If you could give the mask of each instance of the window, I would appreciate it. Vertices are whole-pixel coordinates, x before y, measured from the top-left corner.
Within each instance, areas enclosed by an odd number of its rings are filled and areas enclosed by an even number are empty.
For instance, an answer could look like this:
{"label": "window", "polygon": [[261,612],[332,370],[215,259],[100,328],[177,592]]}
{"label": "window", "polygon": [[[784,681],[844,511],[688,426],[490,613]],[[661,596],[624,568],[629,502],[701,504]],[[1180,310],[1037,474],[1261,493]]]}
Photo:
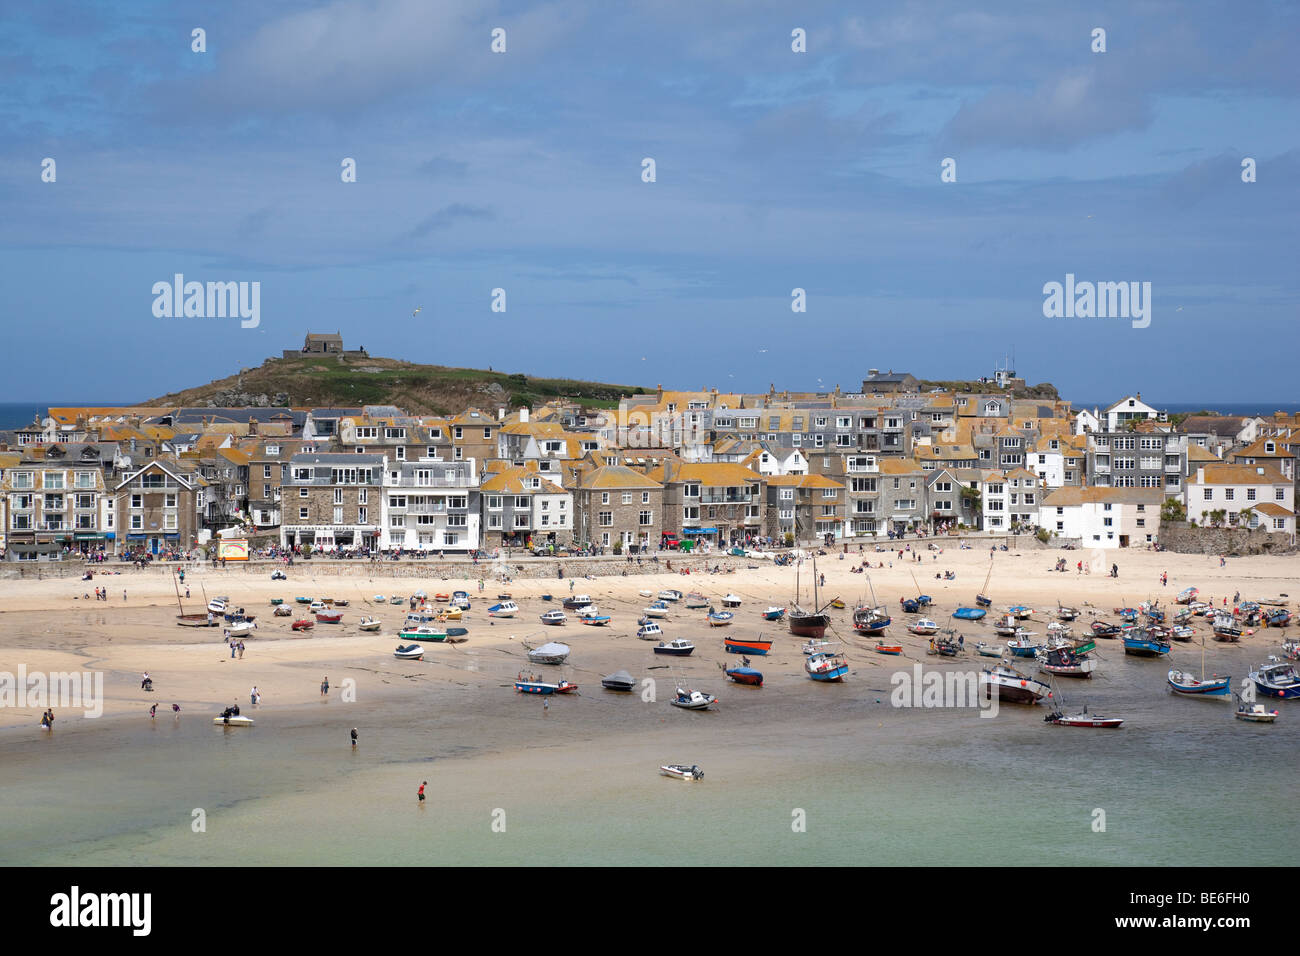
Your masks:
{"label": "window", "polygon": [[139,530],[143,529],[143,517],[140,515],[132,515],[131,518],[130,527],[134,530]]}
{"label": "window", "polygon": [[136,493],[130,495],[130,507],[134,509],[138,509],[143,507],[143,495]]}
{"label": "window", "polygon": [[484,440],[490,440],[492,436],[490,427],[483,427],[483,436]]}
{"label": "window", "polygon": [[601,504],[606,505],[610,503],[610,496],[608,492],[601,492]]}
{"label": "window", "polygon": [[683,521],[690,521],[699,520],[700,514],[700,510],[699,506],[688,506],[683,508]]}
{"label": "window", "polygon": [[367,523],[368,517],[368,508],[364,507],[358,507],[358,523],[363,525]]}
{"label": "window", "polygon": [[395,514],[390,516],[390,527],[395,528],[405,528],[405,515]]}
{"label": "window", "polygon": [[641,504],[648,504],[650,501],[650,492],[642,492]]}
{"label": "window", "polygon": [[822,493],[822,498],[833,498],[837,497],[838,489],[834,488],[823,488]]}
{"label": "window", "polygon": [[1230,501],[1234,500],[1235,494],[1235,489],[1231,488],[1227,488],[1225,491],[1225,500]]}
{"label": "window", "polygon": [[301,507],[299,510],[299,520],[304,521],[308,520],[308,507]]}
{"label": "window", "polygon": [[630,492],[624,492],[622,495],[622,504],[628,505],[633,503],[633,494]]}
{"label": "window", "polygon": [[1246,492],[1246,499],[1252,501],[1256,500],[1256,488],[1248,488]]}
{"label": "window", "polygon": [[308,497],[308,489],[305,487],[299,489],[300,498],[304,499]]}
{"label": "window", "polygon": [[1213,489],[1208,487],[1203,490],[1203,498],[1208,501],[1213,499]]}
{"label": "window", "polygon": [[333,510],[333,524],[342,524],[344,519],[343,514],[343,507],[335,507]]}
{"label": "window", "polygon": [[794,490],[791,488],[784,488],[780,490],[780,499],[784,501],[790,501],[794,499]]}
{"label": "window", "polygon": [[368,489],[362,488],[358,490],[358,504],[368,504]]}
{"label": "window", "polygon": [[638,524],[642,526],[648,526],[652,524],[652,512],[648,510],[643,510],[639,512],[638,520]]}
{"label": "window", "polygon": [[338,505],[343,503],[343,490],[340,488],[333,488],[333,504]]}
{"label": "window", "polygon": [[598,512],[598,525],[602,527],[611,527],[613,523],[613,519],[612,512],[607,511]]}

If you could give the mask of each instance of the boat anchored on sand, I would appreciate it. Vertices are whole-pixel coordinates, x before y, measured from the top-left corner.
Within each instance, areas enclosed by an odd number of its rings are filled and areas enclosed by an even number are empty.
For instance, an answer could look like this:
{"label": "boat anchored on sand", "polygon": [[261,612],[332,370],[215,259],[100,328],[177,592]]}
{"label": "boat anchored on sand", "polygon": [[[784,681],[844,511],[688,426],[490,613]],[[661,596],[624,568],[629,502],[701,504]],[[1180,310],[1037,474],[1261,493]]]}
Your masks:
{"label": "boat anchored on sand", "polygon": [[1050,693],[1050,686],[1007,665],[999,664],[981,671],[979,682],[981,695],[990,698],[996,693],[999,700],[1013,703],[1036,704]]}
{"label": "boat anchored on sand", "polygon": [[718,701],[717,697],[695,690],[678,687],[674,697],[669,701],[672,705],[683,709],[699,711],[706,710]]}
{"label": "boat anchored on sand", "polygon": [[530,662],[534,663],[556,665],[564,663],[572,649],[566,644],[555,642],[549,642],[536,648],[529,649],[527,655]]}
{"label": "boat anchored on sand", "polygon": [[692,781],[701,781],[704,777],[704,772],[696,765],[670,765],[661,765],[659,769],[661,775],[681,780]]}

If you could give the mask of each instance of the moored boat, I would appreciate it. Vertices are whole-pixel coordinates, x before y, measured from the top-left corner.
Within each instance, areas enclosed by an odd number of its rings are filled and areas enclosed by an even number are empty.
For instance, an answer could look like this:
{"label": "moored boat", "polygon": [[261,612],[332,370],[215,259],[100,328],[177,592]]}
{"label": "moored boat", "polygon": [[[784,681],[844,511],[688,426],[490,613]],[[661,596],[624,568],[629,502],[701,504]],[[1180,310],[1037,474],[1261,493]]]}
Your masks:
{"label": "moored boat", "polygon": [[203,613],[185,613],[176,615],[176,622],[179,626],[196,627],[212,627],[219,626],[220,622],[214,615],[209,612]]}
{"label": "moored boat", "polygon": [[273,616],[280,617],[292,616],[293,610],[289,605],[279,605],[273,612]]}
{"label": "moored boat", "polygon": [[1056,676],[1083,678],[1090,678],[1097,664],[1096,660],[1077,653],[1072,649],[1064,647],[1056,647],[1044,651],[1038,658],[1040,671]]}
{"label": "moored boat", "polygon": [[939,629],[937,623],[932,620],[925,618],[921,618],[907,626],[907,630],[915,634],[922,635],[932,635],[938,632]]}
{"label": "moored boat", "polygon": [[705,773],[696,765],[670,765],[659,766],[660,774],[671,778],[689,781],[698,781],[703,779]]}
{"label": "moored boat", "polygon": [[589,605],[576,612],[576,616],[580,624],[592,626],[603,626],[608,625],[611,621],[611,616],[603,613],[594,605]]}
{"label": "moored boat", "polygon": [[901,645],[887,644],[882,641],[878,641],[872,650],[880,654],[891,656],[901,656],[903,649]]}
{"label": "moored boat", "polygon": [[985,617],[987,612],[982,608],[959,607],[953,613],[952,617],[965,620],[979,620]]}
{"label": "moored boat", "polygon": [[860,606],[854,611],[853,620],[853,627],[855,632],[870,636],[881,636],[892,621],[891,617],[883,607],[870,607]]}
{"label": "moored boat", "polygon": [[1235,717],[1244,721],[1262,723],[1274,723],[1280,713],[1276,710],[1268,710],[1264,705],[1257,703],[1251,704],[1241,700],[1235,711]]}
{"label": "moored boat", "polygon": [[399,630],[399,638],[403,640],[415,641],[446,642],[448,635],[447,630],[432,624],[426,624],[411,628],[405,627]]}
{"label": "moored boat", "polygon": [[342,616],[342,612],[317,612],[314,616],[317,623],[332,624],[337,624],[341,622]]}
{"label": "moored boat", "polygon": [[820,652],[808,656],[805,665],[805,669],[811,679],[820,682],[842,682],[849,671],[847,661],[841,655],[832,653]]}
{"label": "moored boat", "polygon": [[773,642],[769,639],[763,639],[761,635],[757,638],[752,639],[742,638],[724,638],[724,650],[729,653],[752,654],[764,656],[769,653]]}
{"label": "moored boat", "polygon": [[567,620],[567,616],[563,610],[557,609],[553,609],[540,615],[540,619],[543,624],[551,626],[556,626],[565,624]]}
{"label": "moored boat", "polygon": [[1214,698],[1227,696],[1230,692],[1230,677],[1219,678],[1216,676],[1208,680],[1198,679],[1190,674],[1180,670],[1175,669],[1169,671],[1167,675],[1167,682],[1172,692],[1186,696]]}
{"label": "moored boat", "polygon": [[1001,658],[1005,651],[1004,647],[997,645],[991,645],[984,642],[977,642],[976,647],[977,654],[981,656],[995,658]]}
{"label": "moored boat", "polygon": [[668,642],[661,642],[652,649],[654,653],[663,655],[674,656],[688,656],[692,654],[695,649],[695,645],[686,639],[678,638]]}
{"label": "moored boat", "polygon": [[592,599],[585,593],[580,595],[571,595],[562,602],[562,607],[567,610],[576,610],[593,603]]}
{"label": "moored boat", "polygon": [[514,686],[517,692],[521,693],[550,696],[560,691],[561,683],[552,682],[530,677],[528,678],[521,678],[514,681]]}
{"label": "moored boat", "polygon": [[1023,658],[1035,658],[1045,647],[1044,643],[1032,640],[1033,635],[1031,632],[1021,631],[1018,636],[1007,642],[1007,647],[1013,656]]}
{"label": "moored boat", "polygon": [[488,613],[490,617],[499,618],[513,618],[515,614],[519,611],[518,605],[514,602],[510,600],[505,600],[493,605],[488,608]]}
{"label": "moored boat", "polygon": [[1196,599],[1199,593],[1199,589],[1195,587],[1188,587],[1178,593],[1176,600],[1177,604],[1187,605]]}
{"label": "moored boat", "polygon": [[664,601],[656,601],[643,609],[644,615],[649,618],[663,619],[667,617],[669,612],[669,607]]}
{"label": "moored boat", "polygon": [[733,623],[734,613],[729,611],[715,611],[711,607],[706,617],[707,622],[710,627],[715,627],[728,626]]}
{"label": "moored boat", "polygon": [[1122,640],[1126,654],[1134,656],[1149,657],[1158,657],[1169,653],[1171,646],[1169,642],[1151,634],[1144,628],[1132,628],[1123,633]]}
{"label": "moored boat", "polygon": [[254,719],[246,716],[235,715],[229,716],[218,716],[213,718],[214,724],[232,727],[250,727],[254,725]]}
{"label": "moored boat", "polygon": [[394,657],[401,659],[423,660],[423,648],[417,644],[407,644],[405,645],[399,645],[394,652]]}
{"label": "moored boat", "polygon": [[657,596],[660,601],[669,602],[677,602],[682,600],[683,596],[681,590],[671,589],[664,589],[659,592]]}
{"label": "moored boat", "polygon": [[763,686],[763,673],[749,666],[747,658],[742,665],[725,668],[724,672],[728,678],[737,683],[749,686]]}
{"label": "moored boat", "polygon": [[709,607],[709,600],[703,595],[697,592],[692,592],[687,594],[683,601],[684,605],[687,609],[702,609]]}
{"label": "moored boat", "polygon": [[636,680],[625,670],[619,670],[603,678],[601,682],[602,686],[606,689],[622,692],[630,692],[634,690],[636,685]]}
{"label": "moored boat", "polygon": [[307,619],[301,619],[293,622],[291,626],[291,631],[303,631],[313,629],[315,625],[314,621]]}
{"label": "moored boat", "polygon": [[773,621],[780,620],[785,614],[787,610],[783,607],[770,606],[763,612],[763,616],[766,620]]}
{"label": "moored boat", "polygon": [[1067,715],[1058,710],[1046,715],[1045,721],[1060,726],[1112,729],[1117,729],[1123,724],[1124,720],[1120,718],[1112,718],[1088,713],[1086,710],[1077,714]]}
{"label": "moored boat", "polygon": [[999,664],[981,671],[979,682],[982,696],[991,698],[995,693],[999,700],[1014,703],[1035,704],[1049,694],[1050,690],[1048,685],[1024,674],[1007,665]]}
{"label": "moored boat", "polygon": [[1095,637],[1106,639],[1114,639],[1119,637],[1123,632],[1123,628],[1117,625],[1102,621],[1094,621],[1091,625],[1091,629]]}
{"label": "moored boat", "polygon": [[663,637],[663,631],[661,626],[655,621],[647,620],[638,627],[636,635],[639,639],[646,640],[657,640]]}
{"label": "moored boat", "polygon": [[358,626],[361,631],[368,632],[378,632],[381,626],[381,622],[379,619],[366,616],[359,621]]}
{"label": "moored boat", "polygon": [[1284,661],[1269,664],[1251,671],[1248,676],[1261,693],[1271,697],[1286,699],[1294,699],[1300,697],[1300,677],[1297,673],[1293,664]]}
{"label": "moored boat", "polygon": [[694,710],[706,710],[717,701],[717,697],[695,690],[678,687],[674,697],[669,701],[672,705],[683,709]]}
{"label": "moored boat", "polygon": [[528,658],[531,663],[552,664],[562,664],[567,658],[571,650],[568,645],[556,642],[549,642],[539,647],[528,650]]}

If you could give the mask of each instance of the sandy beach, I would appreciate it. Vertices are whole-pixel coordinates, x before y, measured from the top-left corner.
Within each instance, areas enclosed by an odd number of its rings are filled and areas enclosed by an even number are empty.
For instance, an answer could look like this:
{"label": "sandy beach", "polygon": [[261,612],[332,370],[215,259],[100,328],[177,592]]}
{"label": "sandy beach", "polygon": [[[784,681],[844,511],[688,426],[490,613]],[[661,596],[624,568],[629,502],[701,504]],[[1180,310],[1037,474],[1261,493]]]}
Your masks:
{"label": "sandy beach", "polygon": [[[744,601],[728,633],[768,633],[780,642],[763,664],[768,676],[804,680],[797,639],[759,616],[769,604],[788,605],[794,597],[795,569],[756,562],[760,567],[719,574],[660,573],[573,580],[575,593],[589,593],[614,619],[609,627],[542,627],[537,615],[551,607],[540,596],[553,593],[557,602],[570,593],[569,580],[519,578],[504,586],[488,577],[480,593],[478,578],[428,580],[384,575],[384,566],[358,565],[354,573],[319,575],[300,562],[283,582],[249,568],[194,567],[186,574],[191,594],[186,611],[202,609],[201,594],[225,594],[257,618],[243,658],[232,660],[219,628],[183,628],[176,626],[177,598],[168,566],[97,574],[93,582],[65,579],[5,581],[0,587],[0,656],[9,671],[50,672],[84,669],[104,671],[105,717],[144,713],[155,702],[164,713],[176,702],[186,711],[214,712],[232,701],[246,706],[253,684],[263,693],[262,711],[307,704],[319,698],[322,677],[337,690],[348,678],[381,695],[413,682],[449,681],[496,688],[525,668],[524,645],[563,640],[575,648],[565,675],[582,683],[624,666],[636,676],[653,664],[648,644],[635,640],[636,619],[649,599],[639,593],[667,588],[701,592],[716,602],[732,591]],[[1033,607],[1040,626],[1060,601],[1098,616],[1114,621],[1113,609],[1157,598],[1168,605],[1185,586],[1200,587],[1202,599],[1282,599],[1297,584],[1295,557],[1230,558],[1221,569],[1218,558],[1143,551],[1105,552],[1015,550],[995,553],[989,589],[994,611],[1018,603]],[[988,574],[990,553],[978,547],[929,551],[925,542],[910,541],[911,550],[827,555],[818,559],[822,601],[839,595],[849,607],[833,613],[833,638],[843,642],[854,668],[897,667],[898,659],[878,659],[851,629],[852,607],[870,600],[867,576],[848,571],[864,559],[871,562],[870,578],[878,601],[895,608],[904,596],[929,593],[936,604],[927,614],[942,625],[956,624],[969,642],[996,639],[988,622],[951,622],[952,609],[973,603]],[[464,588],[475,604],[461,623],[470,630],[464,645],[428,645],[424,664],[394,660],[392,653],[407,607],[373,604],[375,594],[408,596],[420,587],[431,594]],[[666,637],[689,637],[700,646],[695,656],[672,662],[674,675],[725,684],[714,663],[723,659],[719,630],[705,627],[704,612],[677,607],[663,624]],[[296,595],[349,599],[341,625],[321,624],[305,635],[291,633],[291,618],[272,617],[271,597],[291,603]],[[1256,660],[1276,651],[1282,632],[1262,630],[1221,651]],[[926,638],[907,633],[898,614],[889,639],[904,646],[906,658],[925,658]],[[504,587],[521,606],[514,620],[490,620],[485,609]],[[0,708],[0,727],[34,726],[39,708]],[[383,620],[381,633],[360,633],[355,624],[366,613]],[[800,572],[807,605],[811,600],[811,563]],[[108,588],[108,602],[84,598],[96,585]],[[140,690],[140,675],[147,670],[155,681],[155,693]],[[1071,565],[1066,574],[1050,570],[1059,555]],[[1088,574],[1076,571],[1077,561],[1099,566]],[[1120,566],[1118,579],[1107,576],[1112,561]],[[697,570],[707,562],[698,558],[684,563]],[[935,579],[953,570],[956,580]]]}

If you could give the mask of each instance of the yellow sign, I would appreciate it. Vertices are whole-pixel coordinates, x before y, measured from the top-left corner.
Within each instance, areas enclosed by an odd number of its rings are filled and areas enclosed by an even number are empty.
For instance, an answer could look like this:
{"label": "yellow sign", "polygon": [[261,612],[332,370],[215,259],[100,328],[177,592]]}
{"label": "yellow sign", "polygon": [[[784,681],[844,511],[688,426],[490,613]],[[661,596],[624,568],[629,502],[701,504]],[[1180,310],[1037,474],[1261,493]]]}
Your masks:
{"label": "yellow sign", "polygon": [[249,551],[247,539],[223,539],[218,540],[218,557],[224,560],[241,561],[249,561]]}

